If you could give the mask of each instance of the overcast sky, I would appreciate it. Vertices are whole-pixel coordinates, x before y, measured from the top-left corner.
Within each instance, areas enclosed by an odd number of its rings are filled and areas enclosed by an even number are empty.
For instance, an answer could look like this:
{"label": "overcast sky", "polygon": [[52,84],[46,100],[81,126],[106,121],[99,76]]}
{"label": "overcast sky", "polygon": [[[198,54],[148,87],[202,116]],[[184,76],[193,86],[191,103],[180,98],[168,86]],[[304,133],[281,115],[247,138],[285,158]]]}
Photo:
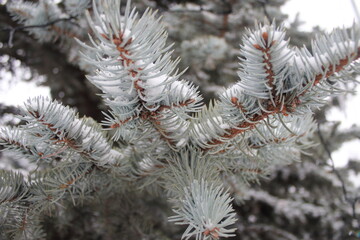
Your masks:
{"label": "overcast sky", "polygon": [[[313,26],[318,25],[324,29],[331,31],[334,27],[351,26],[355,19],[355,15],[354,11],[352,7],[351,0],[289,0],[282,8],[283,12],[289,14],[290,19],[293,20],[298,12],[300,13],[300,19],[306,23],[300,28],[303,30],[311,31]],[[360,5],[360,0],[354,0],[358,7]]]}
{"label": "overcast sky", "polygon": [[[351,3],[351,0],[290,0],[282,7],[283,12],[289,14],[290,20],[293,20],[299,11],[300,19],[306,23],[300,29],[310,32],[313,26],[318,25],[323,29],[330,31],[336,27],[348,27],[352,25],[354,20],[356,15]],[[346,96],[345,105],[343,109],[332,108],[326,115],[328,121],[341,121],[340,128],[344,129],[349,127],[354,124],[360,125],[360,111],[358,110],[360,105],[360,95],[358,92],[356,96]],[[360,160],[360,140],[357,139],[345,144],[337,151],[332,154],[336,167],[342,167],[346,165],[349,159],[355,159]],[[360,187],[360,175],[356,175],[350,172],[350,178],[355,185]],[[359,9],[360,6],[360,0],[353,0]],[[356,91],[359,91],[360,87],[357,87]]]}

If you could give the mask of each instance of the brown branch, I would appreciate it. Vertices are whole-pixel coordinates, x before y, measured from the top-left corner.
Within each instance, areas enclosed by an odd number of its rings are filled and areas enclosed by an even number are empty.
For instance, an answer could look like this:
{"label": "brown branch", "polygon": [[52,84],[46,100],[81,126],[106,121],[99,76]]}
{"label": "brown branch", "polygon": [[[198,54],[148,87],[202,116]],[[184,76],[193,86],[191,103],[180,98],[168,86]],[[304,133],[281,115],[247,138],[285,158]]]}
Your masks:
{"label": "brown branch", "polygon": [[[123,33],[120,33],[118,38],[115,34],[112,37],[112,42],[116,45],[116,49],[119,51],[121,59],[120,61],[124,67],[134,64],[133,60],[124,56],[126,55],[130,56],[132,54],[125,48],[132,43],[132,38],[129,38],[127,42],[122,47],[120,46],[124,41],[123,37]],[[160,122],[157,119],[159,114],[155,110],[154,112],[150,111],[146,108],[143,108],[139,116],[142,119],[147,120],[151,120],[150,122],[154,125],[155,129],[160,133],[161,138],[163,138],[168,144],[173,145],[174,143],[166,136],[166,132],[159,129]],[[134,87],[143,98],[144,96],[144,88],[139,85],[140,79],[137,79],[134,83]],[[135,78],[142,69],[138,68],[137,70],[133,69],[128,70],[130,75]],[[114,124],[111,126],[112,128],[119,127],[124,124],[133,119],[133,116],[123,121],[118,124]],[[147,104],[140,97],[139,102],[143,105]],[[105,34],[101,35],[106,39],[110,40]]]}
{"label": "brown branch", "polygon": [[226,33],[229,28],[229,14],[224,14],[223,19],[223,21],[222,26],[220,30],[220,34],[219,37],[224,38]]}
{"label": "brown branch", "polygon": [[0,141],[1,140],[7,143],[7,145],[11,146],[15,146],[14,145],[18,147],[24,151],[21,153],[25,154],[29,154],[34,155],[31,151],[29,147],[24,145],[17,141],[9,139],[2,137],[0,137]]}
{"label": "brown branch", "polygon": [[118,128],[122,126],[128,122],[135,119],[136,117],[137,119],[136,115],[135,117],[130,117],[124,120],[120,120],[120,121],[111,125],[110,128],[115,129],[113,128]]}
{"label": "brown branch", "polygon": [[236,172],[245,172],[258,174],[262,174],[263,172],[263,170],[258,168],[249,168],[247,169],[243,168],[239,168],[241,169],[236,169]]}
{"label": "brown branch", "polygon": [[211,238],[219,239],[219,233],[217,233],[221,230],[219,228],[215,227],[211,229],[208,229],[208,228],[204,230],[203,235],[207,237],[210,235],[213,237]]}
{"label": "brown branch", "polygon": [[262,37],[267,47],[264,48],[257,44],[252,45],[254,46],[254,47],[262,52],[263,52],[263,63],[265,64],[264,68],[267,75],[266,78],[268,80],[268,84],[271,88],[271,94],[272,100],[275,100],[276,96],[276,87],[274,83],[275,79],[274,77],[275,75],[271,61],[272,56],[271,56],[270,52],[271,48],[275,43],[275,41],[273,41],[270,43],[268,43],[268,34],[269,33],[266,32],[262,33]]}
{"label": "brown branch", "polygon": [[[43,153],[40,153],[40,158],[44,158],[50,156],[54,156],[64,151],[65,150],[64,148],[65,146],[69,147],[78,153],[91,160],[95,161],[95,159],[91,157],[91,152],[80,149],[78,145],[77,146],[76,141],[75,139],[71,139],[66,137],[66,131],[62,132],[55,128],[53,124],[47,123],[46,124],[45,120],[40,118],[40,114],[36,111],[32,112],[29,111],[29,115],[30,114],[38,121],[43,125],[47,127],[48,129],[54,133],[55,137],[49,140],[56,140],[55,144],[59,143],[61,142],[65,144],[60,152],[60,150],[59,150],[55,153],[45,156],[41,155]],[[63,132],[64,136],[60,136]]]}
{"label": "brown branch", "polygon": [[[139,118],[144,119],[142,120],[147,120],[151,117],[154,119],[152,120],[157,120],[157,118],[156,116],[160,114],[161,111],[168,110],[175,108],[184,107],[190,105],[190,104],[195,102],[195,99],[187,99],[187,100],[183,102],[179,102],[178,104],[173,104],[170,106],[166,105],[162,105],[159,107],[154,111],[150,111],[146,109],[145,109],[140,113]],[[110,128],[115,129],[113,128],[118,128],[122,126],[130,121],[134,120],[138,118],[137,116],[133,116],[115,123],[110,126]]]}
{"label": "brown branch", "polygon": [[27,208],[23,215],[20,227],[19,226],[19,230],[24,231],[28,222],[27,223],[27,218],[28,210]]}
{"label": "brown branch", "polygon": [[10,199],[6,199],[2,201],[0,201],[0,205],[6,202],[9,203],[10,203],[18,199],[19,196],[16,196]]}
{"label": "brown branch", "polygon": [[64,36],[64,35],[69,38],[74,38],[81,39],[81,37],[74,32],[68,31],[59,27],[55,26],[57,25],[53,25],[52,24],[51,29],[54,31],[60,35],[60,36]]}
{"label": "brown branch", "polygon": [[165,129],[161,128],[161,121],[159,121],[159,119],[161,116],[161,112],[165,110],[169,110],[173,108],[184,107],[190,105],[190,104],[195,102],[195,99],[188,99],[186,100],[177,104],[172,104],[171,106],[161,105],[158,109],[153,112],[151,112],[150,117],[152,123],[154,123],[155,129],[157,129],[160,133],[162,137],[161,138],[166,141],[169,145],[173,146],[175,145],[174,141],[169,138],[168,137],[169,132],[166,132]]}
{"label": "brown branch", "polygon": [[64,139],[61,135],[62,132],[57,130],[58,129],[54,128],[54,125],[46,122],[45,121],[43,118],[39,118],[41,117],[38,111],[33,111],[35,112],[28,111],[28,113],[32,116],[41,124],[47,127],[50,131],[54,133],[55,136],[54,136],[53,140],[58,140],[63,141]]}
{"label": "brown branch", "polygon": [[2,140],[6,142],[7,143],[12,146],[13,145],[15,145],[23,149],[28,150],[29,150],[29,147],[25,146],[19,142],[12,140],[2,137],[0,137],[0,140]]}
{"label": "brown branch", "polygon": [[241,112],[246,113],[247,111],[244,107],[239,101],[238,103],[238,98],[236,97],[232,97],[231,99],[231,103],[235,105],[237,108],[241,110]]}
{"label": "brown branch", "polygon": [[305,133],[298,135],[296,135],[292,133],[289,136],[280,138],[276,138],[270,139],[266,141],[261,141],[261,142],[257,144],[253,143],[254,144],[249,143],[249,147],[255,149],[257,149],[267,145],[270,144],[274,143],[279,144],[284,142],[288,140],[293,137],[295,137],[299,138],[304,136],[305,134]]}
{"label": "brown branch", "polygon": [[[210,140],[207,144],[212,146],[204,149],[206,151],[224,143],[227,139],[231,139],[244,132],[252,129],[256,127],[259,122],[266,119],[267,117],[272,116],[277,114],[281,114],[285,116],[294,111],[297,107],[301,105],[300,97],[304,95],[308,90],[303,92],[298,96],[294,98],[288,103],[283,105],[278,99],[275,99],[275,107],[269,102],[268,112],[261,111],[261,113],[248,118],[250,121],[241,123],[235,128],[225,129],[226,133],[219,138],[226,140],[214,139]],[[329,70],[324,74],[318,74],[314,76],[313,86],[317,85],[322,82],[321,80],[325,79],[338,72],[344,69],[350,62],[355,60],[360,57],[360,48],[358,48],[356,53],[350,54],[351,60],[347,57],[343,59],[340,59],[339,63],[335,66],[331,65],[328,68],[323,68],[324,72],[327,69]],[[244,110],[241,105],[241,104],[237,102],[237,98],[233,97],[230,101],[240,108],[244,113]]]}
{"label": "brown branch", "polygon": [[71,179],[64,184],[61,184],[59,187],[59,189],[66,189],[71,185],[75,183],[77,181],[89,174],[93,172],[96,167],[94,164],[93,164],[90,169],[74,178]]}
{"label": "brown branch", "polygon": [[161,105],[156,111],[158,112],[169,109],[183,107],[187,106],[195,102],[195,99],[188,99],[182,102],[177,103],[179,104],[173,104],[170,106],[165,105]]}
{"label": "brown branch", "polygon": [[[169,133],[161,127],[161,121],[159,121],[162,111],[178,107],[183,107],[195,102],[195,99],[187,99],[186,101],[175,104],[170,105],[172,106],[163,105],[159,106],[155,111],[150,111],[147,107],[143,107],[139,115],[139,118],[150,121],[154,126],[155,129],[160,133],[160,137],[170,145],[174,146],[175,143],[168,136]],[[119,37],[113,34],[111,41],[115,44],[121,58],[120,62],[124,67],[128,67],[134,64],[134,61],[126,56],[131,56],[131,52],[125,48],[133,42],[132,38],[129,38],[125,44],[121,46],[124,42],[124,34],[120,32]],[[134,87],[137,91],[141,98],[139,98],[139,102],[144,106],[146,105],[146,102],[141,99],[145,97],[144,91],[146,90],[140,85],[141,79],[139,78],[134,81]],[[118,128],[131,121],[137,118],[137,116],[133,116],[123,120],[113,124],[109,128]],[[142,68],[135,69],[129,69],[128,72],[132,77],[137,77]],[[107,35],[101,34],[102,37],[108,40],[111,40]]]}

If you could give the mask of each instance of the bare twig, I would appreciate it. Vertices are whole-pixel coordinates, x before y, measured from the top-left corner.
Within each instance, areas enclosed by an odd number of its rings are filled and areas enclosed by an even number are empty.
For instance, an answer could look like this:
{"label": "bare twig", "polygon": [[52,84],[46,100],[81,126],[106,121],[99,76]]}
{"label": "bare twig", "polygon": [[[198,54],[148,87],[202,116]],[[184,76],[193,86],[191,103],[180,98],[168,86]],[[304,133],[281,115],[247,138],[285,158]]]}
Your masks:
{"label": "bare twig", "polygon": [[266,0],[258,0],[258,1],[262,6],[264,14],[268,20],[272,19],[269,14],[266,8],[266,4],[268,4],[268,1]]}
{"label": "bare twig", "polygon": [[78,26],[75,22],[71,22],[71,20],[76,19],[76,16],[68,16],[70,17],[56,19],[52,21],[42,24],[35,25],[31,25],[12,27],[5,27],[1,29],[0,30],[1,31],[9,31],[9,38],[8,43],[9,47],[11,47],[13,46],[12,41],[13,43],[13,38],[16,31],[19,31],[27,29],[36,28],[45,28],[49,26],[51,26],[59,22],[68,21],[73,24],[77,26]]}
{"label": "bare twig", "polygon": [[353,219],[356,220],[357,226],[356,226],[359,230],[360,226],[360,220],[357,215],[356,212],[356,204],[359,199],[360,201],[360,196],[350,197],[348,193],[345,181],[338,170],[336,169],[332,155],[330,150],[324,138],[320,129],[320,123],[318,123],[318,128],[317,130],[318,134],[321,144],[322,145],[330,160],[331,165],[330,163],[329,165],[334,173],[338,179],[340,181],[343,194],[345,201],[351,206]]}

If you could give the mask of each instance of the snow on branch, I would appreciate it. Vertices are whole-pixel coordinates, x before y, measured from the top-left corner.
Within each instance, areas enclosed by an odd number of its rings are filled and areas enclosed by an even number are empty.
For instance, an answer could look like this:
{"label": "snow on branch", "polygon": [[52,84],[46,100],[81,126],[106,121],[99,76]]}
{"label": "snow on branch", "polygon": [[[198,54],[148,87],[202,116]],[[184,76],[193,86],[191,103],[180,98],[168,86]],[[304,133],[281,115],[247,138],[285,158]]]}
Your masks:
{"label": "snow on branch", "polygon": [[188,225],[182,237],[184,239],[189,239],[195,235],[196,239],[218,239],[221,237],[230,237],[234,235],[235,228],[231,229],[225,228],[235,223],[236,219],[236,214],[231,205],[232,197],[231,199],[229,193],[224,192],[221,186],[216,187],[213,185],[209,185],[205,180],[194,180],[191,186],[185,190],[185,195],[181,201],[183,205],[181,208],[173,210],[177,215],[169,218],[170,221],[183,225]]}
{"label": "snow on branch", "polygon": [[[309,144],[307,136],[315,130],[311,111],[321,105],[325,97],[336,92],[338,75],[353,67],[352,62],[360,57],[358,25],[349,30],[336,30],[313,41],[312,54],[305,48],[290,47],[283,27],[277,27],[273,24],[258,25],[254,30],[248,30],[240,49],[239,82],[220,94],[219,99],[210,103],[210,107],[203,107],[196,86],[180,78],[182,73],[177,68],[180,59],[172,59],[171,45],[167,45],[167,32],[156,12],[148,9],[140,16],[128,1],[123,15],[119,0],[103,0],[99,4],[93,1],[92,11],[85,13],[91,30],[88,43],[78,41],[84,49],[83,59],[96,70],[87,79],[101,90],[105,102],[110,108],[103,123],[111,131],[119,149],[115,149],[100,125],[88,118],[79,118],[75,111],[56,102],[43,98],[29,99],[23,110],[26,125],[18,128],[3,128],[0,132],[0,145],[20,153],[34,161],[60,159],[53,168],[31,176],[26,184],[17,174],[0,171],[0,207],[14,200],[23,199],[25,193],[30,193],[26,200],[29,207],[23,213],[18,225],[24,230],[30,216],[29,210],[42,212],[52,209],[55,204],[69,195],[74,204],[87,193],[116,188],[134,187],[133,183],[117,186],[119,175],[135,183],[146,182],[139,188],[143,189],[156,181],[175,204],[175,215],[169,220],[187,227],[182,238],[215,239],[234,236],[232,226],[236,220],[236,214],[231,206],[232,198],[222,185],[222,181],[231,182],[240,172],[244,184],[266,174],[272,166],[297,160],[302,149]],[[31,32],[44,41],[57,39],[55,27],[68,27],[60,24],[61,9],[51,1],[42,1],[36,5],[22,2],[9,6],[9,11],[27,27],[51,23],[48,27]],[[88,0],[75,1],[65,0],[64,5],[69,13],[78,14],[90,5]]]}
{"label": "snow on branch", "polygon": [[[240,81],[220,95],[220,101],[216,103],[220,107],[216,106],[207,113],[200,115],[202,119],[198,120],[197,129],[218,129],[195,142],[204,149],[212,149],[222,144],[231,142],[239,136],[243,136],[248,131],[266,125],[271,132],[267,119],[272,118],[277,120],[284,125],[284,129],[291,131],[284,123],[289,116],[296,115],[303,115],[322,105],[325,97],[340,91],[334,84],[336,75],[347,67],[351,69],[351,65],[360,55],[359,40],[360,34],[357,24],[349,30],[334,30],[331,34],[322,36],[314,40],[312,54],[304,48],[290,48],[285,37],[284,28],[276,28],[273,23],[272,25],[259,25],[255,31],[248,31],[248,36],[244,37],[241,49],[240,68],[239,73]],[[300,129],[306,129],[306,123],[296,126]],[[193,133],[200,136],[206,131],[194,130],[200,133]],[[209,126],[209,120],[213,122]]]}
{"label": "snow on branch", "polygon": [[36,145],[31,142],[31,135],[27,134],[27,133],[24,129],[16,128],[4,127],[0,129],[0,144],[6,149],[14,152],[18,154],[22,157],[26,157],[28,159],[32,161],[36,161],[40,159],[43,155],[47,153],[47,149],[44,145],[38,144]]}
{"label": "snow on branch", "polygon": [[39,98],[29,99],[25,106],[24,112],[25,116],[24,119],[29,123],[26,125],[26,129],[33,137],[33,142],[39,144],[45,141],[52,145],[61,146],[60,150],[52,154],[56,155],[68,151],[77,153],[82,157],[89,160],[99,166],[109,166],[116,165],[121,156],[116,150],[114,150],[99,126],[92,120],[78,117],[74,110],[63,106],[55,101],[51,101],[45,98],[37,97]]}
{"label": "snow on branch", "polygon": [[101,9],[97,9],[96,4],[92,4],[95,15],[94,20],[87,14],[89,23],[95,35],[90,38],[92,46],[79,42],[83,47],[96,53],[96,58],[84,55],[85,60],[96,67],[95,75],[88,77],[91,82],[103,91],[105,100],[111,110],[104,125],[116,130],[114,137],[115,141],[120,138],[130,141],[134,141],[133,136],[139,134],[138,128],[145,122],[150,122],[168,144],[175,148],[183,146],[187,141],[187,134],[189,113],[198,110],[200,98],[197,92],[197,88],[188,82],[178,80],[181,74],[176,69],[179,59],[171,60],[171,46],[166,46],[167,35],[160,18],[157,18],[155,13],[148,9],[139,18],[135,9],[131,10],[129,0],[123,17],[120,13],[120,1],[105,1]]}

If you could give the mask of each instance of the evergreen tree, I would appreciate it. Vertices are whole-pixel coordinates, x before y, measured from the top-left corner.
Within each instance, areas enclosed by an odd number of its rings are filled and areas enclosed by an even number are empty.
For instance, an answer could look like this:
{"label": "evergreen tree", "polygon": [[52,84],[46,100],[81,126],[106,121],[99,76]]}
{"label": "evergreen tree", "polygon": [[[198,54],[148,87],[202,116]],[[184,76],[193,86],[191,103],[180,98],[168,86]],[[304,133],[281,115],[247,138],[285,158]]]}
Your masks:
{"label": "evergreen tree", "polygon": [[[326,164],[331,152],[344,142],[359,137],[356,126],[350,134],[316,125],[313,119],[313,112],[326,103],[326,97],[345,92],[341,89],[351,82],[358,71],[359,43],[359,26],[355,25],[350,29],[340,29],[315,37],[310,49],[290,44],[285,29],[280,23],[284,18],[278,10],[283,1],[184,1],[155,1],[146,3],[160,8],[164,17],[163,21],[153,10],[143,8],[144,3],[138,2],[139,12],[134,9],[129,0],[124,7],[116,0],[93,1],[85,0],[56,2],[45,0],[40,2],[14,1],[7,3],[6,9],[20,25],[7,27],[8,47],[16,44],[14,40],[20,30],[25,30],[40,43],[39,48],[50,45],[65,58],[59,62],[69,67],[70,80],[87,73],[90,82],[101,91],[104,106],[94,97],[96,91],[85,92],[79,103],[88,100],[95,105],[84,108],[82,112],[99,119],[98,110],[105,109],[102,126],[92,118],[80,115],[74,109],[42,97],[32,98],[26,102],[21,114],[22,125],[1,128],[0,144],[18,158],[25,158],[37,167],[25,175],[13,170],[3,169],[0,173],[0,230],[3,238],[50,239],[160,239],[215,239],[239,235],[243,239],[343,239],[352,231],[358,230],[356,209],[357,197],[339,170],[330,175],[319,164]],[[172,46],[167,44],[168,32],[172,41],[178,42],[179,49],[173,53]],[[208,105],[204,104],[195,83],[200,86]],[[86,88],[81,82],[69,83],[82,89],[81,96]],[[229,84],[236,72],[240,80],[233,85]],[[321,142],[324,150],[314,149],[314,142]],[[259,186],[254,183],[265,177],[271,178]],[[263,21],[253,26],[253,15]],[[303,163],[283,167],[302,158]],[[193,24],[185,24],[183,17],[188,17]],[[219,91],[219,85],[228,85],[225,90]],[[181,56],[184,62],[179,65],[180,60],[172,55]],[[302,156],[307,152],[313,152],[312,157]],[[239,56],[240,69],[234,65]],[[285,182],[291,186],[286,188],[280,187]],[[184,65],[190,65],[189,71],[184,71]],[[218,100],[209,100],[215,93]],[[310,139],[318,132],[319,139]],[[269,19],[277,18],[271,24],[265,17]],[[243,29],[234,34],[233,29]],[[243,26],[252,26],[244,31]]]}

